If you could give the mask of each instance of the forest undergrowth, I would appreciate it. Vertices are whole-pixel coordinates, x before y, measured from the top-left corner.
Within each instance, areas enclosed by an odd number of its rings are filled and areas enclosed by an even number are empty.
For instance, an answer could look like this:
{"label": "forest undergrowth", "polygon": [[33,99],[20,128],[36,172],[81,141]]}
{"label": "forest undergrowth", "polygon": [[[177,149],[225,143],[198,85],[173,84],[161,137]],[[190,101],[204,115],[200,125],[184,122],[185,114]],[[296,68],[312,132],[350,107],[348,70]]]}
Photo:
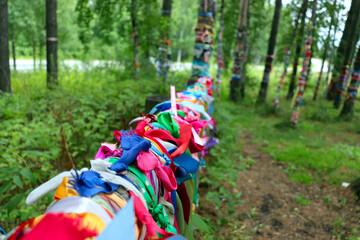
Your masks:
{"label": "forest undergrowth", "polygon": [[[128,121],[144,112],[145,97],[156,94],[160,83],[153,75],[144,72],[137,82],[124,72],[111,69],[98,68],[90,71],[60,71],[60,88],[53,91],[46,90],[46,72],[14,73],[12,77],[14,93],[3,97],[0,101],[0,183],[0,226],[8,231],[21,222],[42,213],[51,201],[51,194],[32,207],[25,206],[25,197],[35,187],[51,178],[71,164],[77,168],[88,167],[88,161],[93,158],[101,143],[105,141],[113,142],[112,132],[117,129],[128,129]],[[249,69],[245,99],[239,103],[228,103],[228,75],[224,76],[221,99],[216,100],[214,117],[218,123],[217,136],[220,140],[220,144],[213,148],[207,160],[207,167],[203,169],[200,184],[208,191],[201,196],[213,205],[218,215],[216,222],[205,217],[206,224],[198,224],[201,235],[212,234],[223,226],[231,223],[231,217],[236,215],[236,207],[242,204],[241,191],[233,191],[240,171],[245,171],[254,164],[255,160],[250,157],[244,157],[242,149],[243,143],[239,138],[245,130],[253,136],[253,143],[261,143],[261,151],[268,153],[276,160],[286,163],[285,171],[291,181],[310,185],[325,182],[330,184],[339,185],[343,182],[349,182],[360,176],[360,146],[358,142],[360,125],[360,111],[356,107],[353,119],[337,119],[338,111],[333,109],[332,104],[321,98],[316,102],[312,101],[314,78],[310,83],[306,91],[298,126],[294,129],[288,124],[291,112],[290,102],[280,97],[280,107],[275,113],[271,108],[271,100],[274,94],[275,85],[280,76],[280,72],[274,71],[266,104],[261,106],[256,105],[257,90],[261,77],[261,71]],[[190,72],[170,73],[169,83],[176,85],[179,92],[183,87]],[[283,91],[283,96],[288,88],[285,84]]]}
{"label": "forest undergrowth", "polygon": [[73,166],[79,169],[89,166],[89,160],[93,159],[101,143],[105,141],[110,142],[114,140],[112,132],[118,129],[128,129],[128,124],[130,120],[141,115],[144,111],[145,97],[156,93],[159,82],[152,80],[146,72],[139,81],[133,82],[131,76],[121,71],[112,69],[99,68],[89,71],[61,71],[59,75],[60,85],[57,89],[50,91],[46,89],[46,72],[13,73],[13,94],[1,96],[0,105],[0,120],[1,124],[0,133],[0,226],[8,231],[21,222],[42,213],[51,201],[51,195],[44,198],[33,206],[29,207],[24,203],[27,195],[33,188],[50,179],[60,172]]}

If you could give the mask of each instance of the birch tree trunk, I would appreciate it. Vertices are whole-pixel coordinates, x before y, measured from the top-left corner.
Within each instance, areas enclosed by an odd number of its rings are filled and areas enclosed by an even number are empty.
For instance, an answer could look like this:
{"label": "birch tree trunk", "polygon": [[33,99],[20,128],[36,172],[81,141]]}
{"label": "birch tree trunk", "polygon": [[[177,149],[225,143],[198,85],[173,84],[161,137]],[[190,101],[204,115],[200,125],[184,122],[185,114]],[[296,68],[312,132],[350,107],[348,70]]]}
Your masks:
{"label": "birch tree trunk", "polygon": [[[343,33],[337,52],[336,56],[334,60],[334,65],[331,80],[327,94],[327,100],[335,100],[335,95],[339,96],[336,98],[339,98],[336,103],[334,102],[335,107],[339,105],[341,100],[341,96],[345,86],[340,85],[345,82],[348,66],[350,63],[351,54],[355,44],[356,37],[357,27],[359,23],[360,11],[360,0],[353,0],[350,8]],[[335,92],[337,88],[337,93]]]}
{"label": "birch tree trunk", "polygon": [[170,28],[170,24],[171,12],[172,0],[163,0],[163,5],[161,13],[162,17],[162,20],[160,28],[160,41],[159,50],[158,67],[157,72],[158,76],[162,79],[163,83],[163,87],[162,87],[160,92],[162,93],[166,86],[167,77],[170,66],[171,55]]}
{"label": "birch tree trunk", "polygon": [[[332,26],[334,25],[334,21],[335,15],[334,17],[335,10],[334,10],[331,16],[330,24],[328,33],[324,46],[325,46],[323,54],[321,67],[319,75],[316,86],[314,92],[313,100],[315,101],[317,98],[318,92],[320,85],[323,73],[323,69],[327,58],[328,52],[329,51],[327,47],[329,45],[330,41]],[[336,1],[338,0],[334,0],[333,4],[334,8],[336,8]],[[328,64],[328,68],[330,68],[330,67]]]}
{"label": "birch tree trunk", "polygon": [[270,78],[269,79],[270,75],[272,66],[272,62],[274,57],[274,53],[276,42],[276,40],[280,18],[282,5],[281,0],[276,0],[275,10],[273,18],[271,33],[270,35],[268,47],[267,54],[265,62],[265,68],[263,78],[260,87],[258,98],[258,102],[260,103],[264,103],[266,98],[268,86]]}
{"label": "birch tree trunk", "polygon": [[247,16],[248,12],[249,0],[240,0],[240,10],[239,14],[238,23],[237,38],[235,51],[234,56],[234,63],[232,71],[232,77],[230,81],[230,92],[229,97],[231,101],[237,101],[245,96],[241,92],[241,84],[242,86],[244,81],[243,70],[246,59],[247,32],[247,24],[248,20]]}
{"label": "birch tree trunk", "polygon": [[34,39],[32,42],[33,61],[33,70],[35,73],[36,69],[36,43]]}
{"label": "birch tree trunk", "polygon": [[305,0],[299,10],[297,17],[295,21],[294,29],[289,46],[288,45],[285,49],[284,64],[284,69],[279,82],[276,90],[276,94],[273,100],[272,101],[272,107],[275,109],[277,109],[279,105],[279,97],[282,87],[283,86],[285,82],[285,78],[287,74],[287,70],[292,51],[293,46],[297,33],[299,22],[302,12],[302,10],[305,6]]}
{"label": "birch tree trunk", "polygon": [[[331,53],[328,64],[329,66],[327,72],[327,74],[325,80],[325,84],[324,97],[327,97],[328,92],[329,88],[329,80],[330,74],[332,71],[333,66],[334,68],[334,60],[336,52],[335,45],[336,36],[338,28],[338,26],[336,23],[334,26],[334,30],[331,47]],[[336,19],[338,19],[339,15],[337,13]]]}
{"label": "birch tree trunk", "polygon": [[223,38],[224,20],[224,0],[221,1],[221,6],[220,10],[221,14],[220,21],[220,26],[218,34],[218,38],[217,55],[216,59],[217,61],[217,67],[216,80],[216,84],[214,85],[217,96],[220,97],[221,89],[222,78],[221,80],[222,72],[222,70],[224,66],[223,55],[222,42]]}
{"label": "birch tree trunk", "polygon": [[313,22],[314,24],[316,14],[316,10],[317,0],[314,0],[313,2],[311,19],[310,19],[307,38],[304,49],[304,52],[302,68],[298,82],[298,86],[297,93],[295,99],[291,117],[291,123],[295,125],[298,123],[298,120],[300,112],[300,107],[302,104],[302,99],[304,92],[306,88],[306,76],[310,61],[312,53],[311,54],[312,46],[312,39],[314,27]]}
{"label": "birch tree trunk", "polygon": [[[345,32],[349,33],[346,42],[345,50],[343,55],[343,59],[342,70],[337,82],[333,88],[335,89],[334,94],[335,94],[334,105],[335,108],[339,108],[341,104],[343,92],[345,91],[346,85],[346,78],[348,73],[349,65],[350,65],[354,47],[355,47],[358,34],[358,30],[360,21],[360,0],[353,0],[349,12],[348,17],[344,31],[344,37]],[[346,31],[348,27],[349,31]]]}
{"label": "birch tree trunk", "polygon": [[2,92],[6,92],[10,93],[11,91],[10,71],[9,62],[9,48],[8,41],[9,43],[8,28],[8,9],[7,0],[0,0],[0,93]]}
{"label": "birch tree trunk", "polygon": [[[181,63],[181,59],[182,51],[180,44],[178,48],[177,63],[179,64]],[[184,30],[182,29],[181,28],[180,35],[180,42],[181,42],[183,38],[183,34]]]}
{"label": "birch tree trunk", "polygon": [[352,75],[351,81],[346,94],[344,103],[340,116],[345,117],[343,116],[353,115],[354,107],[358,89],[359,88],[360,80],[360,48],[359,48],[355,59],[354,68]]}
{"label": "birch tree trunk", "polygon": [[14,31],[12,34],[12,38],[11,42],[12,46],[12,50],[13,64],[13,70],[16,71],[16,49],[15,42]]}
{"label": "birch tree trunk", "polygon": [[199,0],[199,5],[198,20],[197,25],[195,29],[196,34],[193,60],[191,77],[188,81],[188,84],[193,84],[200,77],[205,76],[209,76],[209,61],[212,54],[213,49],[214,37],[214,23],[217,11],[217,4],[216,0]]}
{"label": "birch tree trunk", "polygon": [[46,0],[46,42],[47,64],[47,87],[50,89],[54,88],[58,84],[57,73],[58,75],[57,54],[57,0]]}
{"label": "birch tree trunk", "polygon": [[250,8],[251,0],[248,0],[247,9],[247,23],[245,39],[244,48],[245,49],[244,52],[245,55],[244,60],[242,71],[242,79],[240,83],[240,95],[242,99],[245,97],[245,89],[246,75],[247,71],[246,66],[248,57],[249,47],[249,37],[250,19]]}
{"label": "birch tree trunk", "polygon": [[303,6],[301,14],[301,24],[300,26],[299,33],[296,44],[296,49],[293,66],[293,69],[290,82],[288,91],[287,95],[287,99],[292,99],[292,98],[294,94],[295,85],[296,81],[297,69],[298,64],[300,55],[301,53],[301,48],[303,43],[303,39],[305,23],[306,14],[308,2],[308,0],[304,0],[303,2]]}
{"label": "birch tree trunk", "polygon": [[140,67],[138,59],[138,44],[139,46],[138,39],[138,34],[137,17],[136,13],[137,7],[137,1],[135,0],[131,0],[131,14],[132,32],[133,32],[132,35],[134,43],[133,51],[133,55],[134,73],[134,78],[136,81],[138,73],[138,72],[140,69]]}

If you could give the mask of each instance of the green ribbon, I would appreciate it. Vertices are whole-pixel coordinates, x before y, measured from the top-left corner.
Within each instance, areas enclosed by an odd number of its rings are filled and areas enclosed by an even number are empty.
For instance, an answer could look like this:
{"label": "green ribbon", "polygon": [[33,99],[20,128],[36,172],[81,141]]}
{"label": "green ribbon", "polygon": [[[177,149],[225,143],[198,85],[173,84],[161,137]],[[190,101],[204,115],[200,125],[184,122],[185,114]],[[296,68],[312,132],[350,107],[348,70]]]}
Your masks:
{"label": "green ribbon", "polygon": [[110,158],[109,161],[109,162],[113,164],[119,159],[117,158]]}
{"label": "green ribbon", "polygon": [[159,114],[157,119],[158,123],[162,124],[171,134],[174,138],[179,139],[180,137],[179,127],[178,123],[174,120],[170,112],[164,112]]}
{"label": "green ribbon", "polygon": [[182,110],[178,110],[177,113],[178,115],[184,118],[186,117],[186,115]]}
{"label": "green ribbon", "polygon": [[155,206],[157,207],[151,208],[150,209],[150,213],[157,224],[160,228],[166,229],[166,231],[171,232],[175,234],[177,234],[177,231],[175,227],[171,225],[167,215],[164,209],[162,204],[159,204]]}
{"label": "green ribbon", "polygon": [[161,124],[157,122],[152,122],[151,125],[155,127],[160,129],[167,130],[167,128]]}
{"label": "green ribbon", "polygon": [[[132,166],[128,165],[128,168],[130,172],[135,177],[137,181],[133,181],[138,187],[143,194],[149,209],[149,211],[151,215],[157,224],[160,228],[166,229],[166,231],[171,232],[177,235],[177,231],[175,227],[171,225],[171,224],[168,218],[168,215],[166,214],[162,204],[159,204],[155,195],[155,192],[150,182],[147,178],[141,171],[136,168]],[[128,175],[128,177],[132,180],[134,179]]]}

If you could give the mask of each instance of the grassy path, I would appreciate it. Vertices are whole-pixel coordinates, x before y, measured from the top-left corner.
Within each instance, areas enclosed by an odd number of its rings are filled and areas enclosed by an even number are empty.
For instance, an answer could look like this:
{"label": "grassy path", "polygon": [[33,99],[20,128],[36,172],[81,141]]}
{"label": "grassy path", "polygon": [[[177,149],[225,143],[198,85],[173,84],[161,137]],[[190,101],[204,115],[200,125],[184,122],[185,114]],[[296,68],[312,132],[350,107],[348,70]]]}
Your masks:
{"label": "grassy path", "polygon": [[200,203],[196,211],[199,215],[204,217],[210,227],[208,231],[197,231],[194,239],[359,239],[360,233],[359,215],[360,205],[356,203],[356,198],[349,189],[341,187],[341,182],[350,182],[360,175],[360,154],[359,135],[356,118],[351,121],[340,121],[332,117],[335,113],[330,109],[325,113],[327,121],[315,118],[320,113],[315,108],[321,105],[307,107],[301,123],[296,129],[288,127],[285,120],[290,113],[285,111],[272,115],[267,106],[255,108],[250,101],[239,105],[224,102],[217,104],[216,109],[220,109],[215,114],[218,124],[217,133],[221,143],[212,150],[199,185]]}
{"label": "grassy path", "polygon": [[[246,144],[243,147],[243,153],[244,157],[250,157],[256,161],[249,171],[239,173],[238,186],[244,191],[242,196],[244,203],[237,208],[240,213],[239,218],[248,233],[258,239],[338,239],[338,237],[350,237],[356,235],[359,226],[358,221],[358,213],[360,210],[360,206],[355,204],[355,199],[349,189],[347,189],[323,183],[320,185],[317,184],[307,185],[290,181],[286,173],[286,164],[273,160],[270,155],[259,150],[260,144],[253,144],[251,134],[245,133],[241,140]],[[247,213],[248,209],[250,209],[250,214]]]}
{"label": "grassy path", "polygon": [[[291,181],[286,173],[287,163],[276,161],[267,153],[260,150],[264,146],[260,143],[254,143],[254,137],[245,131],[240,138],[242,145],[242,152],[243,158],[252,159],[252,163],[248,164],[247,170],[239,172],[235,186],[226,186],[236,192],[242,191],[241,199],[243,203],[235,207],[230,221],[217,230],[215,239],[357,239],[360,230],[359,219],[360,205],[355,204],[356,199],[349,189],[323,183],[308,185]],[[206,200],[200,206],[199,212],[203,216],[207,216],[215,222],[219,216],[218,211],[225,211],[226,207],[219,209]],[[199,191],[205,192],[206,188],[202,185]]]}

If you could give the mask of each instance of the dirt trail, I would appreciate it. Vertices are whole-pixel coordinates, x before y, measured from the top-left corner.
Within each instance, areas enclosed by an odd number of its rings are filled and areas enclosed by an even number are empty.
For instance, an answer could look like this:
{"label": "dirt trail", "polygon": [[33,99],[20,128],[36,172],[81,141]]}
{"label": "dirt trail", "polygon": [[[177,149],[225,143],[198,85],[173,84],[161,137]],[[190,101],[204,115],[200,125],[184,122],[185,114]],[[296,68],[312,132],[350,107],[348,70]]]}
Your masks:
{"label": "dirt trail", "polygon": [[[261,144],[252,143],[252,136],[245,132],[240,140],[244,143],[242,153],[244,158],[250,157],[256,161],[249,170],[239,172],[236,189],[242,192],[241,198],[243,203],[235,208],[235,216],[231,224],[226,224],[218,234],[225,239],[347,239],[351,236],[360,236],[360,204],[355,203],[356,199],[349,189],[327,184],[319,185],[315,184],[309,185],[291,182],[286,173],[286,164],[273,160],[269,154],[259,150]],[[216,219],[212,205],[211,204],[200,204],[200,213]]]}

